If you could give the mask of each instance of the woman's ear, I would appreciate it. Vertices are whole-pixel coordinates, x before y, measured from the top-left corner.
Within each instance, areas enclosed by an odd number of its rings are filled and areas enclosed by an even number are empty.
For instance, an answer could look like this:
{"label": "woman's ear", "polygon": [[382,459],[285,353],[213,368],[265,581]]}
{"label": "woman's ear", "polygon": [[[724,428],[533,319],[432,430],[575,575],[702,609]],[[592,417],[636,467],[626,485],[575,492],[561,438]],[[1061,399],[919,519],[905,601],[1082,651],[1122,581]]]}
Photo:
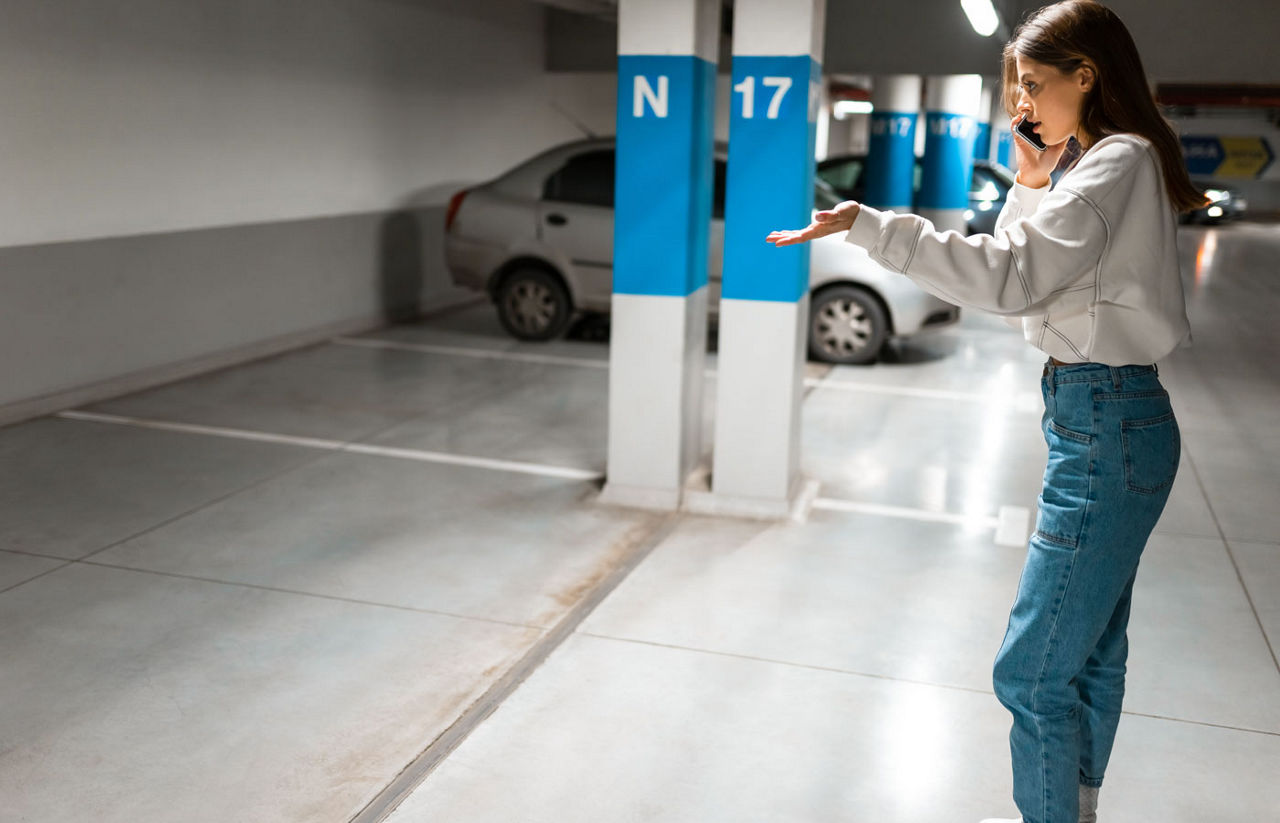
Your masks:
{"label": "woman's ear", "polygon": [[1086,64],[1077,69],[1077,77],[1080,89],[1083,93],[1087,93],[1093,88],[1096,78],[1095,72],[1091,65]]}

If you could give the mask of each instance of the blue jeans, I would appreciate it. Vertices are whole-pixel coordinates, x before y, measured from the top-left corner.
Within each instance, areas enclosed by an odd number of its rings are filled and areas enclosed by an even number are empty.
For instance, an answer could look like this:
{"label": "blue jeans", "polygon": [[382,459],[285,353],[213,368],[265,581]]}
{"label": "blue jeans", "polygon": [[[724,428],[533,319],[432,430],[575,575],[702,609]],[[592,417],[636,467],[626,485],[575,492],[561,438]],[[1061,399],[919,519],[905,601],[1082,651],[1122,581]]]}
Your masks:
{"label": "blue jeans", "polygon": [[1010,737],[1015,801],[1026,823],[1077,823],[1079,785],[1101,786],[1120,716],[1127,656],[1127,629],[1132,591],[1140,556],[1168,498],[1180,459],[1180,434],[1168,397],[1153,366],[1112,367],[1091,363],[1057,367],[1048,362],[1041,384],[1046,409],[1041,423],[1049,452],[1036,524],[1006,634],[994,667],[995,694],[1014,716]]}

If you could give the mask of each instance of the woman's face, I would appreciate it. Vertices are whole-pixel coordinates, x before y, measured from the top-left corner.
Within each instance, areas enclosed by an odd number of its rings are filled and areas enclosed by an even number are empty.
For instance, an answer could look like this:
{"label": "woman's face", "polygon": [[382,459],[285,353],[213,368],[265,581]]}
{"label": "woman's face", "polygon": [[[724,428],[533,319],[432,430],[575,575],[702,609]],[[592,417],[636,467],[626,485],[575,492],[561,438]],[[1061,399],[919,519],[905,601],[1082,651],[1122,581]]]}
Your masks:
{"label": "woman's face", "polygon": [[1051,66],[1016,55],[1016,65],[1019,84],[1017,111],[1027,113],[1028,119],[1037,125],[1036,132],[1047,145],[1058,145],[1073,135],[1088,147],[1082,135],[1077,134],[1082,103],[1095,78],[1090,67],[1083,66],[1066,75]]}

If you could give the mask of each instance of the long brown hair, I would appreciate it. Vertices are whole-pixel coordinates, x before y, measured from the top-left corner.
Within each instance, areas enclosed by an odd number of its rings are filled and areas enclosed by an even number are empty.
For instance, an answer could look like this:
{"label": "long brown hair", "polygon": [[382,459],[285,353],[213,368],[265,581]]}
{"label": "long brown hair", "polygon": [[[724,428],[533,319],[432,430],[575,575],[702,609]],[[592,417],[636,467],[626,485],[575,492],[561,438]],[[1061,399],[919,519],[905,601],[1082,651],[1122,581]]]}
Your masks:
{"label": "long brown hair", "polygon": [[1191,184],[1178,137],[1157,106],[1131,34],[1116,14],[1095,0],[1064,0],[1037,10],[1017,28],[1003,52],[1004,104],[1011,117],[1016,116],[1019,91],[1016,56],[1048,65],[1066,75],[1085,65],[1092,69],[1096,79],[1081,104],[1080,126],[1090,145],[1108,135],[1130,133],[1146,138],[1154,147],[1160,159],[1168,198],[1176,212],[1188,211],[1206,205],[1205,196]]}

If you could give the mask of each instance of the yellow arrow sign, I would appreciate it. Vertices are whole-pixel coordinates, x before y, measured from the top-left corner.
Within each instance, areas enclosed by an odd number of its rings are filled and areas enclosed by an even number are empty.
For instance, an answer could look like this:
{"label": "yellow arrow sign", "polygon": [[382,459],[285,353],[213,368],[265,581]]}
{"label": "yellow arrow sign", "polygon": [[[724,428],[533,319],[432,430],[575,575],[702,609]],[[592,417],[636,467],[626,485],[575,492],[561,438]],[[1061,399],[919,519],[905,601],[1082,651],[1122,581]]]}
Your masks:
{"label": "yellow arrow sign", "polygon": [[1261,137],[1230,137],[1222,136],[1218,138],[1224,152],[1224,157],[1216,172],[1217,177],[1256,179],[1269,164],[1273,158],[1270,148]]}

